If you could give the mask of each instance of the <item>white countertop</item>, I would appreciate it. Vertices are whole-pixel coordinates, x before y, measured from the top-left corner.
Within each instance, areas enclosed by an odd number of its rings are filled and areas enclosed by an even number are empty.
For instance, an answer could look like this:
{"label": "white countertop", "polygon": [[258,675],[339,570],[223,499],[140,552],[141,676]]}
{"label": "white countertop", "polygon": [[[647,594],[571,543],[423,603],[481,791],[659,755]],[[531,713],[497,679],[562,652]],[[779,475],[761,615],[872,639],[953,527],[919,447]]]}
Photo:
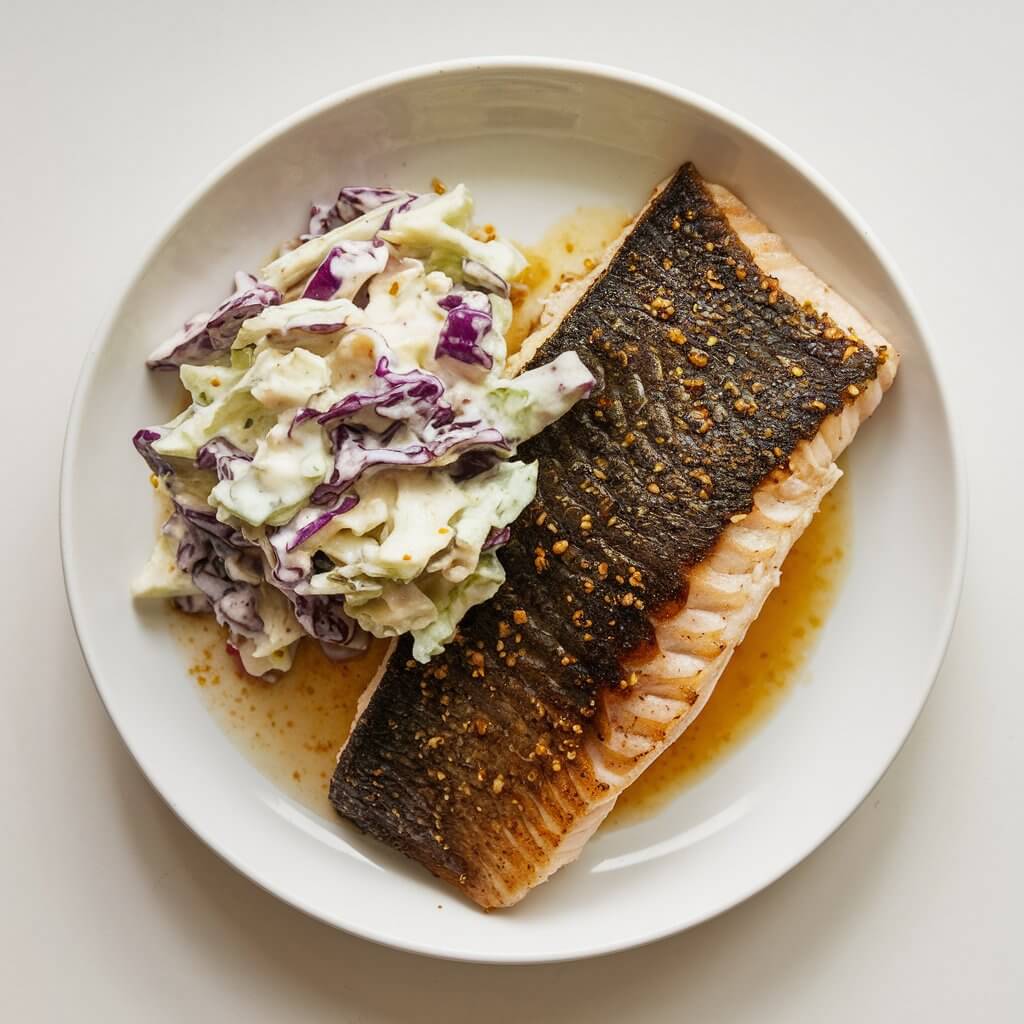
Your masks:
{"label": "white countertop", "polygon": [[[608,13],[595,3],[526,1],[499,7],[392,3],[375,7],[185,2],[154,5],[110,1],[91,4],[19,4],[5,11],[0,53],[2,279],[7,281],[3,474],[5,713],[0,727],[5,835],[0,851],[5,887],[0,929],[0,1018],[11,1021],[342,1021],[346,1022],[614,1020],[811,1021],[1022,1019],[1024,988],[1016,926],[1024,908],[1024,669],[1010,639],[1023,628],[1024,603],[1013,585],[1024,571],[1019,529],[1024,344],[1018,310],[1003,312],[1021,296],[1022,7],[1010,2],[940,14],[919,3],[682,5],[635,0]],[[305,918],[237,875],[186,830],[138,772],[106,717],[78,652],[62,589],[57,534],[57,476],[66,412],[85,347],[143,250],[194,185],[251,136],[304,104],[367,77],[424,61],[487,53],[535,53],[620,64],[693,88],[752,119],[806,157],[852,201],[902,267],[949,366],[971,485],[970,561],[958,624],[935,691],[902,754],[876,790],[840,832],[792,873],[747,904],[687,934],[604,960],[537,968],[487,968],[437,962],[376,947]]]}

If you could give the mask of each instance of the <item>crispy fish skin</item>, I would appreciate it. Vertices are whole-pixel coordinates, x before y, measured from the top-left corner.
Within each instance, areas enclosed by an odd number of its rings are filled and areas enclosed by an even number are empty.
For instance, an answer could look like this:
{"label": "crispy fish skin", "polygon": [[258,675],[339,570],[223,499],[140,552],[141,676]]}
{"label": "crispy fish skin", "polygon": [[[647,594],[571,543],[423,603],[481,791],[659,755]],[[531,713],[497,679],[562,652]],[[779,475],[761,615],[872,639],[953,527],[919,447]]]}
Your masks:
{"label": "crispy fish skin", "polygon": [[522,459],[539,461],[539,490],[501,554],[509,579],[492,601],[469,612],[455,641],[426,667],[411,660],[409,642],[401,641],[342,752],[330,789],[333,805],[364,830],[408,854],[485,906],[509,905],[577,853],[622,790],[692,719],[777,578],[782,558],[839,474],[832,461],[892,377],[887,346],[862,341],[786,292],[732,230],[745,208],[727,214],[732,196],[704,183],[689,163],[652,199],[611,258],[533,356],[533,364],[576,350],[598,380],[592,397],[520,449]]}

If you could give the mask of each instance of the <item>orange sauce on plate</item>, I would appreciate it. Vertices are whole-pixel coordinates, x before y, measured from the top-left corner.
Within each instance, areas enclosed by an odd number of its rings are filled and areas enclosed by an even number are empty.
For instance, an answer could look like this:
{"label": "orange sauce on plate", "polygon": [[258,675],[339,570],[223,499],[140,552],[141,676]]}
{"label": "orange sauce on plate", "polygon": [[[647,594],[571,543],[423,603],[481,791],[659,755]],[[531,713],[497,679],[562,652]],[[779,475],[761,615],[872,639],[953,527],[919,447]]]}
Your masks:
{"label": "orange sauce on plate", "polygon": [[324,818],[335,815],[328,801],[328,788],[338,752],[355,717],[357,701],[385,655],[388,641],[374,641],[364,656],[337,664],[326,657],[317,643],[301,641],[293,667],[277,683],[266,683],[247,675],[226,649],[227,632],[208,615],[192,616],[173,611],[173,629],[185,646],[190,662],[188,671],[211,714],[227,735],[259,769],[289,795]]}
{"label": "orange sauce on plate", "polygon": [[728,664],[705,707],[686,731],[621,795],[605,826],[628,825],[655,812],[687,785],[696,780],[766,720],[803,674],[802,670],[838,592],[843,577],[850,534],[848,486],[844,477],[824,499],[819,512],[790,552],[783,565],[781,584],[771,595]]}
{"label": "orange sauce on plate", "polygon": [[615,207],[580,207],[574,212],[554,223],[535,246],[516,244],[528,259],[528,266],[513,286],[512,296],[514,313],[512,324],[506,336],[509,353],[516,352],[524,339],[536,325],[544,300],[562,280],[578,278],[587,273],[611,242],[615,240],[632,217],[628,211]]}

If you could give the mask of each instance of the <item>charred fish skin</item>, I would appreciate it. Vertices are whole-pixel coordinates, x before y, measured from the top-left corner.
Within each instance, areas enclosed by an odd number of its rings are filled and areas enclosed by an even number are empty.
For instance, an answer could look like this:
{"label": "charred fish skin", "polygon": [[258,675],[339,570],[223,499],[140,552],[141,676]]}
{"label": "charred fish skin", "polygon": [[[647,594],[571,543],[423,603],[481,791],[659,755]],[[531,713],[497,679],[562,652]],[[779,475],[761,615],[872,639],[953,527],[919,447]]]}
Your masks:
{"label": "charred fish skin", "polygon": [[706,558],[727,526],[749,513],[757,487],[785,466],[797,443],[815,436],[825,418],[856,398],[877,375],[879,356],[831,321],[801,306],[761,272],[710,196],[694,167],[687,163],[647,208],[607,266],[531,361],[538,365],[569,349],[577,352],[598,380],[591,398],[520,449],[522,459],[539,463],[538,495],[514,526],[512,539],[500,554],[508,579],[491,601],[470,611],[449,649],[426,666],[414,662],[403,640],[342,753],[331,786],[331,800],[340,813],[488,905],[543,874],[548,842],[567,830],[607,789],[587,759],[585,739],[603,728],[597,709],[602,689],[629,690],[636,677],[622,668],[655,647],[652,620],[669,614],[685,601],[688,572]]}

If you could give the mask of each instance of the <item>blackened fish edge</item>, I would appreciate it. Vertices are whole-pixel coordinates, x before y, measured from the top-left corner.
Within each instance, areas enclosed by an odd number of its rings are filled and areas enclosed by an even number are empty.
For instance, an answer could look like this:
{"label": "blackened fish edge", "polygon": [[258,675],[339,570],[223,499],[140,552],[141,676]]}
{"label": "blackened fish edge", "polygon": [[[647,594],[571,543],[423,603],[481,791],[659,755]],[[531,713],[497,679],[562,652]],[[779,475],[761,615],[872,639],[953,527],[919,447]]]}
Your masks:
{"label": "blackened fish edge", "polygon": [[[708,556],[726,526],[751,511],[754,491],[773,472],[782,471],[798,442],[814,437],[824,419],[851,401],[875,378],[879,359],[869,348],[809,307],[802,307],[758,267],[710,196],[693,164],[685,164],[642,214],[617,253],[530,363],[546,363],[564,351],[576,351],[598,381],[591,398],[520,448],[520,459],[539,462],[538,493],[500,554],[508,579],[493,599],[469,612],[448,649],[425,666],[411,660],[408,637],[401,641],[374,695],[353,730],[331,783],[330,798],[341,814],[449,880],[479,891],[481,873],[498,872],[508,884],[531,879],[531,830],[546,829],[536,803],[567,825],[586,809],[576,790],[594,785],[583,747],[603,687],[629,688],[635,681],[621,664],[654,644],[650,618],[672,613],[685,599],[688,572]],[[543,794],[553,784],[559,795],[557,809]]]}

